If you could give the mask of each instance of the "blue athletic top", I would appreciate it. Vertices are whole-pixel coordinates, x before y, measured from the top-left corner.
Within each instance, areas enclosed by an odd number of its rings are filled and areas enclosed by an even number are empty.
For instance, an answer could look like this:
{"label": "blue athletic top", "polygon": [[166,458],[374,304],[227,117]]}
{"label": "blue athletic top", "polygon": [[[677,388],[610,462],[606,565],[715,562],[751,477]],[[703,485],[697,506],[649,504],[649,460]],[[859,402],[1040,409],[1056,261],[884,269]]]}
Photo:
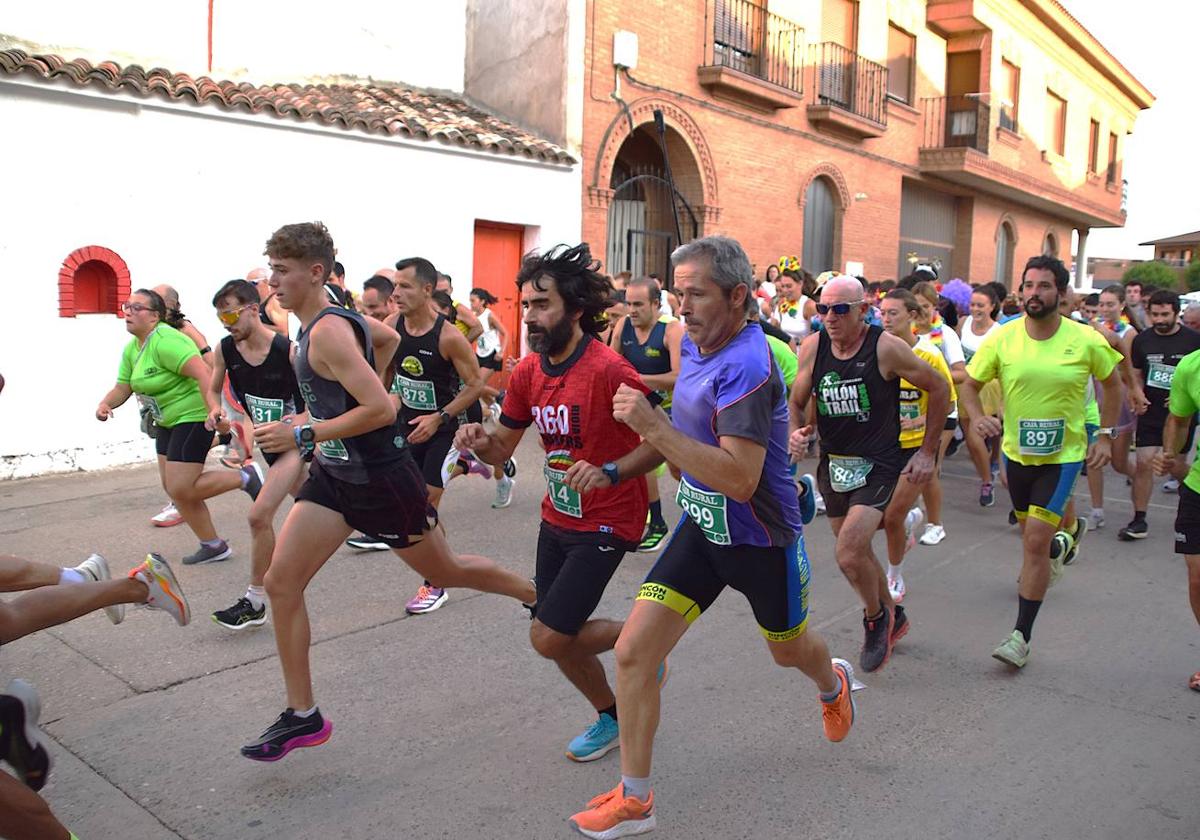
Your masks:
{"label": "blue athletic top", "polygon": [[743,437],[767,448],[761,477],[751,500],[744,504],[722,496],[689,474],[684,465],[679,500],[686,513],[701,526],[710,541],[719,544],[786,547],[795,541],[801,529],[796,488],[789,474],[787,392],[762,328],[749,323],[726,345],[713,354],[703,355],[687,335],[682,338],[681,368],[674,392],[673,425],[687,436],[716,447],[721,436]]}

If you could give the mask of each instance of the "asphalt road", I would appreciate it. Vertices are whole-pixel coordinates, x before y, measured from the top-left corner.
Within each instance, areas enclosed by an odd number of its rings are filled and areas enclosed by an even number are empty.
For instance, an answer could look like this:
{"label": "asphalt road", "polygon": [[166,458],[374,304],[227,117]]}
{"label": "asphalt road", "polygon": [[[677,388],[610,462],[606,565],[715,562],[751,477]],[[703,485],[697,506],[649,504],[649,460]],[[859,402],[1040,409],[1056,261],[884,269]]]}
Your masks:
{"label": "asphalt road", "polygon": [[[745,600],[729,592],[693,626],[673,656],[654,768],[660,838],[1193,838],[1200,835],[1196,720],[1200,699],[1184,682],[1200,665],[1200,636],[1188,606],[1184,565],[1171,551],[1175,497],[1155,492],[1149,540],[1128,544],[1114,538],[1131,509],[1122,485],[1109,480],[1108,529],[1087,536],[1080,560],[1051,592],[1036,624],[1030,665],[1016,674],[989,657],[1015,620],[1019,544],[1003,503],[981,510],[963,457],[947,467],[947,541],[934,548],[917,547],[905,565],[912,630],[882,672],[864,676],[854,731],[841,745],[824,741],[814,687],[800,675],[772,665]],[[316,698],[336,729],[329,743],[265,765],[241,759],[237,748],[265,728],[285,704],[270,626],[240,635],[220,630],[206,615],[236,599],[245,586],[249,551],[244,495],[232,494],[213,502],[215,520],[236,549],[232,561],[200,568],[176,566],[196,617],[182,630],[162,614],[136,609],[116,628],[99,613],[3,646],[3,677],[23,676],[39,688],[55,763],[46,795],[58,816],[83,840],[259,840],[263,838],[550,838],[571,836],[564,819],[619,779],[618,753],[582,766],[564,758],[565,743],[589,723],[593,712],[556,671],[529,648],[524,610],[503,598],[456,591],[442,611],[411,619],[402,610],[420,579],[392,555],[338,552],[309,589]],[[99,550],[119,574],[153,549],[175,561],[195,545],[187,528],[152,529],[147,520],[165,501],[152,467],[0,484],[0,530],[8,553],[68,566]],[[450,485],[441,511],[455,548],[488,554],[530,575],[542,485],[533,441],[524,442],[514,505],[492,511],[490,484],[472,476]],[[812,627],[824,634],[835,654],[857,662],[862,613],[832,560],[830,529],[820,517],[806,535],[813,566]],[[653,556],[628,555],[597,614],[623,617]]]}

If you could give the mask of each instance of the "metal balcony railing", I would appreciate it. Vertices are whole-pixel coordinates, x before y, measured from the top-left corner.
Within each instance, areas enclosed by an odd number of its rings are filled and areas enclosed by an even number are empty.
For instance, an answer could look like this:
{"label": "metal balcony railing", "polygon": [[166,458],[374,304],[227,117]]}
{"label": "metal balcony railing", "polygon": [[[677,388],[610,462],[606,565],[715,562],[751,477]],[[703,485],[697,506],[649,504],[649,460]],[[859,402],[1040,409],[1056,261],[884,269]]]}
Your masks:
{"label": "metal balcony railing", "polygon": [[986,94],[968,94],[960,96],[948,96],[923,99],[924,130],[922,148],[972,148],[983,153],[988,154],[991,108]]}
{"label": "metal balcony railing", "polygon": [[830,105],[883,125],[887,122],[886,98],[887,88],[887,68],[864,58],[843,46],[832,41],[813,45],[812,58],[815,69],[814,102],[823,105]]}
{"label": "metal balcony railing", "polygon": [[725,66],[798,93],[802,92],[804,29],[794,22],[769,12],[764,6],[745,0],[711,0],[706,4],[705,57],[710,66]]}

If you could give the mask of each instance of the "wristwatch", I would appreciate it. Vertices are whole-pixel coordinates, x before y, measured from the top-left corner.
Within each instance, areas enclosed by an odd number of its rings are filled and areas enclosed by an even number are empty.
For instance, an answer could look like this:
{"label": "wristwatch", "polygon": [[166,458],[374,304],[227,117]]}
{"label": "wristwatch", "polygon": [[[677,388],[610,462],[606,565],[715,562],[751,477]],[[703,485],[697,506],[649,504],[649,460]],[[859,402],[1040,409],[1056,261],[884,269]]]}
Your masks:
{"label": "wristwatch", "polygon": [[1119,435],[1119,430],[1114,427],[1103,427],[1097,429],[1095,433],[1097,437],[1102,436],[1106,436],[1113,440]]}
{"label": "wristwatch", "polygon": [[293,429],[294,437],[302,458],[306,461],[311,461],[315,450],[315,433],[311,425],[303,425]]}
{"label": "wristwatch", "polygon": [[441,426],[447,424],[450,420],[450,415],[442,409],[437,412]]}
{"label": "wristwatch", "polygon": [[613,486],[617,485],[619,481],[619,474],[616,462],[607,462],[601,467],[601,471],[610,481]]}

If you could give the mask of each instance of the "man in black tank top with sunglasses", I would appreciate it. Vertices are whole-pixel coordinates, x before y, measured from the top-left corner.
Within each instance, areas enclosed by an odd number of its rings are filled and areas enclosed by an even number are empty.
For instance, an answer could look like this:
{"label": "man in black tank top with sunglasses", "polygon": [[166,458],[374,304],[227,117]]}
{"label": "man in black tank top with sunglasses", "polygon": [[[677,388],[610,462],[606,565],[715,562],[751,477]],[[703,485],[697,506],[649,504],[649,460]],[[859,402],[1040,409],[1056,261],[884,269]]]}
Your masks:
{"label": "man in black tank top with sunglasses", "polygon": [[311,461],[309,478],[302,486],[280,532],[265,580],[287,695],[287,708],[258,739],[242,747],[242,755],[253,760],[276,761],[295,748],[323,745],[333,730],[314,702],[308,656],[310,631],[303,595],[309,581],[356,527],[385,541],[410,567],[437,585],[463,587],[503,594],[531,604],[536,596],[532,582],[482,557],[453,554],[437,526],[437,511],[430,505],[423,477],[414,462],[393,401],[377,372],[372,334],[373,329],[359,313],[329,305],[324,290],[336,253],[328,230],[318,222],[283,226],[268,240],[266,250],[272,270],[270,285],[281,305],[293,311],[302,325],[293,367],[309,416],[287,417],[255,427],[255,440],[264,453],[296,451]]}
{"label": "man in black tank top with sunglasses", "polygon": [[[794,459],[801,457],[812,434],[812,412],[822,448],[817,480],[835,536],[837,563],[863,602],[865,638],[859,664],[866,672],[876,671],[888,660],[894,643],[909,630],[903,608],[893,604],[884,569],[870,547],[898,480],[925,482],[934,470],[934,458],[948,405],[948,391],[940,375],[900,339],[865,321],[868,308],[859,279],[839,275],[825,284],[818,307],[825,328],[803,340],[798,355],[798,372],[791,391],[790,451]],[[899,386],[901,377],[931,395],[925,437],[919,450],[905,466],[899,443]]]}
{"label": "man in black tank top with sunglasses", "polygon": [[[256,285],[244,280],[233,280],[223,285],[212,299],[218,318],[229,334],[219,342],[214,354],[214,367],[211,388],[217,397],[226,375],[233,395],[253,426],[276,422],[305,411],[292,363],[290,341],[261,320],[262,302]],[[285,497],[298,489],[306,468],[297,450],[280,453],[263,453],[268,467],[266,477],[248,515],[252,541],[250,582],[245,594],[230,607],[214,612],[211,617],[215,623],[229,630],[241,630],[263,625],[266,621],[266,594],[264,582],[275,543],[274,518]],[[210,414],[209,424],[215,427],[240,420],[226,416],[223,408]]]}

